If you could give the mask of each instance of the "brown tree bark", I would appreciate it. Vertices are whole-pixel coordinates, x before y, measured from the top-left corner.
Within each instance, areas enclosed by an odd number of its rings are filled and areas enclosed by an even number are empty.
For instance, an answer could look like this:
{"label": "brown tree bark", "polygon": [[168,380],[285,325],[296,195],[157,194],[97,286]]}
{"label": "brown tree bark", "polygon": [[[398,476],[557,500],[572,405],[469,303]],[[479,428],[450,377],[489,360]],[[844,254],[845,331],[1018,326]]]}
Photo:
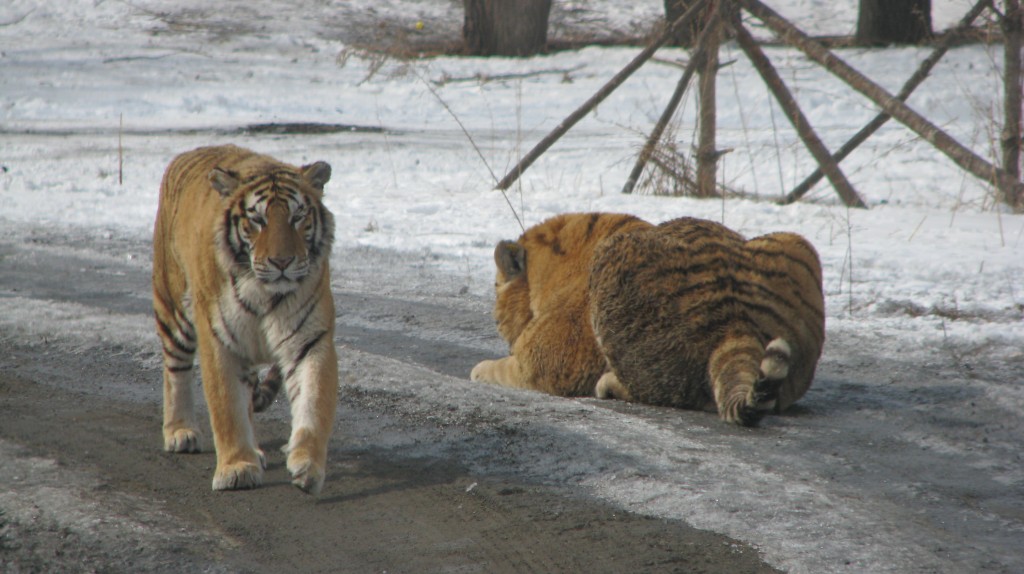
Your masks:
{"label": "brown tree bark", "polygon": [[[669,44],[673,46],[684,47],[689,47],[693,46],[701,30],[703,29],[704,17],[700,16],[687,25],[678,27],[671,36]],[[672,22],[676,20],[681,16],[694,4],[694,0],[664,0],[664,6],[666,22]]]}
{"label": "brown tree bark", "polygon": [[[1022,64],[1021,52],[1022,46],[1022,27],[1024,27],[1024,11],[1019,0],[1005,0],[1005,12],[1001,23],[1004,37],[1004,126],[1001,132],[1001,149],[1003,161],[1003,168],[1009,176],[1018,181],[1021,177],[1022,113]],[[1018,212],[1024,211],[1024,188],[1019,187],[1002,190],[1003,200]]]}
{"label": "brown tree bark", "polygon": [[721,25],[721,18],[715,14],[711,21],[707,23],[706,45],[702,50],[703,61],[699,73],[699,103],[700,107],[699,122],[699,141],[697,155],[696,196],[706,198],[717,196],[716,181],[718,152],[716,140],[717,118],[717,109],[716,86]]}
{"label": "brown tree bark", "polygon": [[851,207],[865,208],[866,206],[840,169],[800,109],[794,97],[764,53],[742,25],[737,25],[735,31],[739,45],[763,79],[805,145],[826,175],[846,206]]}
{"label": "brown tree bark", "polygon": [[[903,86],[895,98],[905,102],[913,92],[928,76],[930,72],[954,42],[961,38],[963,33],[971,27],[974,21],[989,4],[992,0],[979,0],[971,10],[961,19],[956,28],[945,34],[940,42]],[[875,117],[834,154],[833,158],[837,163],[842,161],[887,122],[892,117],[883,111]],[[781,203],[788,204],[797,201],[825,176],[820,167],[787,194]]]}
{"label": "brown tree bark", "polygon": [[486,56],[529,56],[540,52],[546,49],[548,21],[553,0],[464,0],[464,18],[463,35],[466,51],[469,55]]}
{"label": "brown tree bark", "polygon": [[928,40],[932,37],[931,14],[931,0],[860,0],[856,36],[857,45],[872,46],[894,44],[919,44]]}

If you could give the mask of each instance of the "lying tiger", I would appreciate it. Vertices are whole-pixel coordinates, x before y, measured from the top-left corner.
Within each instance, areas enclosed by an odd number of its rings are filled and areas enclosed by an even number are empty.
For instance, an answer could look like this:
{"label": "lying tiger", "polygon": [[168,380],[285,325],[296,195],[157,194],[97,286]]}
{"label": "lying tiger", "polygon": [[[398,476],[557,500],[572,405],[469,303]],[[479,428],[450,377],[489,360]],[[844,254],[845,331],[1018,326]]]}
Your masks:
{"label": "lying tiger", "polygon": [[765,413],[784,411],[809,389],[824,340],[824,318],[820,263],[815,249],[798,234],[778,233],[749,240],[719,224],[686,217],[655,226],[629,215],[588,213],[556,216],[529,229],[516,241],[502,241],[494,251],[497,269],[495,317],[499,333],[510,344],[510,357],[478,363],[470,375],[474,380],[568,396],[592,395],[666,406],[717,411],[724,421],[754,426]]}
{"label": "lying tiger", "polygon": [[[253,412],[269,407],[283,383],[291,405],[292,427],[286,464],[295,485],[308,493],[319,493],[325,478],[328,439],[332,431],[338,392],[337,359],[333,339],[335,317],[328,264],[334,233],[333,216],[322,203],[323,190],[332,168],[322,161],[298,168],[235,146],[204,147],[179,155],[170,163],[163,178],[154,233],[153,290],[157,329],[163,345],[164,405],[163,432],[167,452],[199,452],[201,435],[194,413],[192,374],[195,351],[200,355],[204,393],[209,410],[217,461],[212,484],[214,490],[253,488],[261,484],[266,459],[254,437]],[[257,373],[262,364],[272,365],[261,383]]]}

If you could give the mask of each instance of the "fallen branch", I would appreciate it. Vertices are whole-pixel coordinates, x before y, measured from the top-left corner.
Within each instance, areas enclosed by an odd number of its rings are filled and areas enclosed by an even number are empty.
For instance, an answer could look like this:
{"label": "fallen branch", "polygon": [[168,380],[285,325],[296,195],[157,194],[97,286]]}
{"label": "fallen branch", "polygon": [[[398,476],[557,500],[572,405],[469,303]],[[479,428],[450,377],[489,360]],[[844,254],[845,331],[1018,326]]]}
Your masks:
{"label": "fallen branch", "polygon": [[502,74],[493,75],[478,73],[472,76],[452,77],[445,74],[436,80],[432,80],[432,83],[437,86],[442,86],[449,83],[468,82],[476,82],[485,83],[495,81],[505,81],[516,80],[546,75],[561,75],[567,77],[573,72],[577,71],[587,66],[581,64],[572,68],[545,70],[541,70],[530,72]]}

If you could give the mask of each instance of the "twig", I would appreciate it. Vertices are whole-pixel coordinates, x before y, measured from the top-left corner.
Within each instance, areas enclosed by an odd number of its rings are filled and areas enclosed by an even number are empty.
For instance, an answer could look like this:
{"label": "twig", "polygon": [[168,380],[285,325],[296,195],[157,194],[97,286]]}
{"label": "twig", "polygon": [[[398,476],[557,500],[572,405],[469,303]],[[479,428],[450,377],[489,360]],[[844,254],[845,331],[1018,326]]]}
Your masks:
{"label": "twig", "polygon": [[[414,72],[415,74],[435,98],[455,121],[490,174],[493,180],[497,180],[496,175],[471,135],[459,118],[444,100],[430,84],[419,74]],[[514,217],[521,228],[525,233],[525,227],[504,189],[500,190]]]}
{"label": "twig", "polygon": [[923,225],[927,218],[926,214],[921,220],[907,239],[908,243],[911,242]]}
{"label": "twig", "polygon": [[483,83],[495,81],[501,81],[516,80],[545,75],[560,75],[567,76],[573,72],[583,69],[587,65],[581,64],[571,68],[543,70],[528,72],[491,75],[480,73],[475,74],[471,76],[453,77],[442,75],[440,79],[430,81],[436,86],[441,86],[451,83],[476,81]]}
{"label": "twig", "polygon": [[849,267],[848,286],[848,313],[852,318],[853,312],[853,275],[854,273],[852,247],[852,225],[850,221],[850,206],[847,206],[846,211],[846,230],[848,245],[847,256]]}
{"label": "twig", "polygon": [[754,192],[756,198],[760,198],[760,191],[758,178],[757,174],[759,170],[757,169],[754,161],[753,148],[750,138],[750,131],[745,109],[739,94],[739,87],[736,72],[730,75],[732,82],[734,96],[737,104],[736,106],[741,123],[745,146],[750,164],[750,172],[753,180]]}
{"label": "twig", "polygon": [[16,16],[11,19],[6,21],[0,22],[0,27],[4,27],[8,26],[17,25],[23,21],[36,10],[36,8],[32,8],[20,16]]}
{"label": "twig", "polygon": [[123,185],[123,113],[119,113],[118,145],[118,165],[119,185]]}

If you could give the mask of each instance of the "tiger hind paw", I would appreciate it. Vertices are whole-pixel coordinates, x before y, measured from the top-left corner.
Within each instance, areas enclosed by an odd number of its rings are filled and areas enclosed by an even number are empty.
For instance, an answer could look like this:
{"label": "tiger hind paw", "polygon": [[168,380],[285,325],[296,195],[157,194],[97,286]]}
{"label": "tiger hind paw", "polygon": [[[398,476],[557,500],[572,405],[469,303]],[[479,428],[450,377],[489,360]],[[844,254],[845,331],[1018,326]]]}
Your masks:
{"label": "tiger hind paw", "polygon": [[196,453],[201,452],[201,435],[197,430],[190,428],[179,428],[174,430],[165,429],[164,434],[164,447],[165,451],[173,453]]}
{"label": "tiger hind paw", "polygon": [[253,410],[256,412],[263,412],[272,405],[282,386],[282,378],[280,368],[275,364],[261,380],[257,381],[252,387],[252,393]]}

